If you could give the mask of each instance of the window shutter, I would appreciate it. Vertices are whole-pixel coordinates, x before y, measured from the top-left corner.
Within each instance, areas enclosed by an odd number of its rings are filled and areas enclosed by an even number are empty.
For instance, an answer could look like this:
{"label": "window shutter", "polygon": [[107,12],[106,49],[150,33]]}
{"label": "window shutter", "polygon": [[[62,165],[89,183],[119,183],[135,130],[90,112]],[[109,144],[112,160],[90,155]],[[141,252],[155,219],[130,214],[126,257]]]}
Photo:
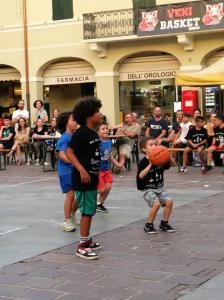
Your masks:
{"label": "window shutter", "polygon": [[55,20],[68,19],[73,18],[73,0],[52,0],[53,14],[53,20]]}
{"label": "window shutter", "polygon": [[155,6],[156,4],[156,0],[133,0],[133,8],[142,8],[146,7]]}
{"label": "window shutter", "polygon": [[62,0],[52,0],[53,14],[53,20],[58,20],[62,19]]}
{"label": "window shutter", "polygon": [[73,18],[73,0],[63,0],[63,19],[66,19]]}

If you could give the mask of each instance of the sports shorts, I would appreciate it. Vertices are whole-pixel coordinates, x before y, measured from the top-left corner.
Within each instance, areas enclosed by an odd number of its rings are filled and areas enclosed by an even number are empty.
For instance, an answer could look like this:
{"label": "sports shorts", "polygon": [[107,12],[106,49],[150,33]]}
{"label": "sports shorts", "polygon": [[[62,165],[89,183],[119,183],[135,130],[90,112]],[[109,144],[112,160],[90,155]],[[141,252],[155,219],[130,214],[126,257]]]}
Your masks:
{"label": "sports shorts", "polygon": [[186,146],[187,147],[191,148],[192,150],[196,150],[201,147],[203,149],[207,148],[206,147],[206,146],[207,145],[203,144],[197,147],[193,147],[192,145],[188,143]]}
{"label": "sports shorts", "polygon": [[93,190],[91,191],[77,191],[75,192],[76,196],[76,199],[78,203],[78,207],[82,215],[87,215],[92,216],[96,213],[97,201],[97,190]]}
{"label": "sports shorts", "polygon": [[66,193],[71,190],[73,190],[72,183],[72,176],[70,175],[71,176],[67,175],[59,175],[59,180],[62,192],[62,193]]}
{"label": "sports shorts", "polygon": [[99,176],[99,181],[97,189],[99,191],[104,189],[107,183],[112,183],[113,181],[112,174],[111,170],[106,170],[108,171],[100,171]]}
{"label": "sports shorts", "polygon": [[149,207],[152,207],[154,202],[159,202],[161,207],[165,206],[166,201],[171,199],[169,195],[163,188],[158,188],[160,189],[149,189],[145,191],[144,192],[143,197],[144,199],[147,203]]}

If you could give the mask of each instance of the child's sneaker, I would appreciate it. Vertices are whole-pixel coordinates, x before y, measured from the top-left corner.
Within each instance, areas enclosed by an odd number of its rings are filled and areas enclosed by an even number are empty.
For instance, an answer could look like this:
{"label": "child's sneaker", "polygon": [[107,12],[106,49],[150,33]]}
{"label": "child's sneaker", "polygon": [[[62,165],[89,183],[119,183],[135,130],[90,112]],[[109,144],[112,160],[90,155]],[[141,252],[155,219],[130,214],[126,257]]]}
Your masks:
{"label": "child's sneaker", "polygon": [[179,171],[179,173],[180,175],[188,173],[187,172],[187,168],[182,166]]}
{"label": "child's sneaker", "polygon": [[206,165],[204,169],[204,173],[205,173],[213,169],[214,168],[210,165]]}
{"label": "child's sneaker", "polygon": [[98,259],[98,255],[94,252],[92,252],[90,248],[90,244],[89,242],[86,242],[79,244],[76,254],[76,256],[80,257],[85,259],[92,260]]}
{"label": "child's sneaker", "polygon": [[89,245],[90,249],[93,250],[100,250],[102,247],[100,243],[94,242],[93,243],[92,239]]}
{"label": "child's sneaker", "polygon": [[149,223],[146,223],[144,229],[145,232],[149,234],[157,234],[157,232],[154,228],[154,225]]}
{"label": "child's sneaker", "polygon": [[75,224],[72,224],[71,220],[67,220],[63,222],[63,230],[67,232],[72,232],[76,230],[75,226],[73,225]]}
{"label": "child's sneaker", "polygon": [[173,233],[171,232],[176,232],[176,230],[167,222],[161,221],[159,228],[163,231]]}
{"label": "child's sneaker", "polygon": [[97,209],[95,209],[99,212],[106,213],[108,212],[108,209],[102,204],[98,204],[97,207]]}
{"label": "child's sneaker", "polygon": [[35,166],[39,166],[40,164],[40,160],[38,159],[36,159]]}

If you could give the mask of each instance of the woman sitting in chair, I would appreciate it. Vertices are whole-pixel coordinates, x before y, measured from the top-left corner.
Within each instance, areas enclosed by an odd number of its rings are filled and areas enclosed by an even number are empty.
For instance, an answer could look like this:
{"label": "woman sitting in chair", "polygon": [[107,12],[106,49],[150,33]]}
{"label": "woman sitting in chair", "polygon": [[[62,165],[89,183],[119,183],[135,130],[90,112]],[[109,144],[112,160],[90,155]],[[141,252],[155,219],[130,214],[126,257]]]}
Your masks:
{"label": "woman sitting in chair", "polygon": [[21,154],[21,148],[27,145],[29,141],[30,129],[31,128],[27,126],[27,123],[25,118],[19,118],[18,122],[18,126],[14,139],[14,144],[11,149],[12,150],[8,153],[7,157],[9,157],[14,153],[12,152],[16,152],[16,164],[17,166],[22,165]]}
{"label": "woman sitting in chair", "polygon": [[10,121],[8,116],[5,116],[3,119],[3,125],[0,130],[0,150],[5,149],[11,149],[13,145],[13,141],[15,133],[14,127],[10,125]]}

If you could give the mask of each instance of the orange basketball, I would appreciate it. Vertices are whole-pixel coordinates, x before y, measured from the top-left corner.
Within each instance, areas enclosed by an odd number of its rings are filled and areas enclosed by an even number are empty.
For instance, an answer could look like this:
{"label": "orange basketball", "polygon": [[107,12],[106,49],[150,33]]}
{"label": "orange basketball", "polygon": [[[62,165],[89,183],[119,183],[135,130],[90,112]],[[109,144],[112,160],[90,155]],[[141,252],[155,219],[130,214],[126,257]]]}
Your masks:
{"label": "orange basketball", "polygon": [[150,150],[149,154],[149,158],[153,165],[158,166],[162,166],[166,164],[170,161],[170,154],[168,148],[167,148],[163,146],[156,146]]}

